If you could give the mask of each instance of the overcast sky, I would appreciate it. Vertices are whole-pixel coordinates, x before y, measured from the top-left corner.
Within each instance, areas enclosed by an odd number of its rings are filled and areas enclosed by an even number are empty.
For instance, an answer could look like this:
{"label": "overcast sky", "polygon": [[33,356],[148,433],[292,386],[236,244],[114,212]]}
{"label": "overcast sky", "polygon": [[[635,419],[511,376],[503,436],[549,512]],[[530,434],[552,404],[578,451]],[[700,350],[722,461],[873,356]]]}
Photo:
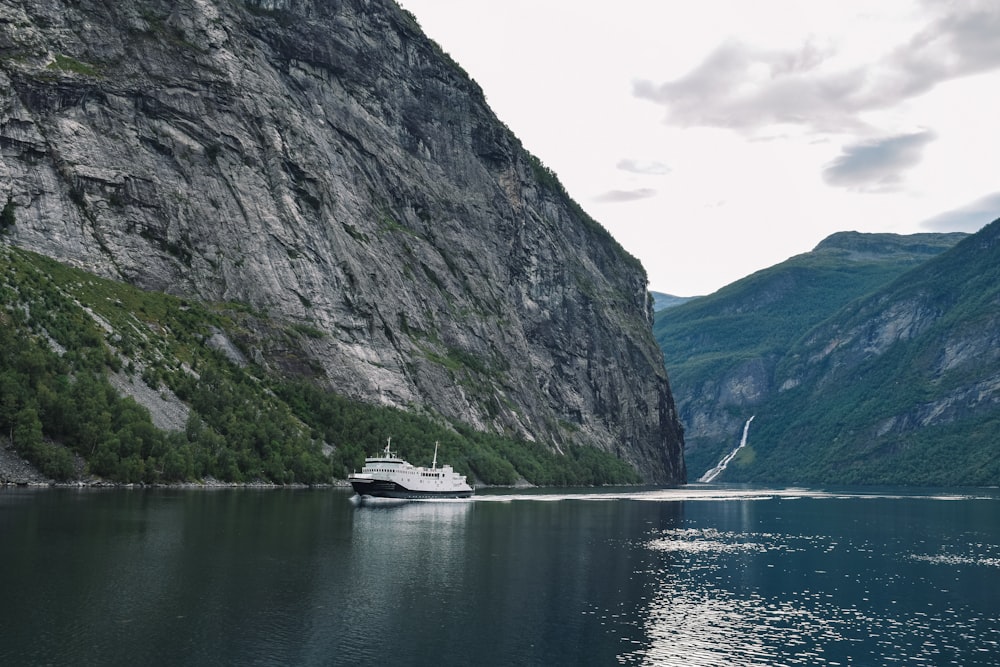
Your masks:
{"label": "overcast sky", "polygon": [[1000,1],[932,0],[702,0],[682,3],[671,0],[400,0],[422,27],[481,86],[492,109],[532,153],[555,172],[572,197],[646,266],[652,290],[684,296],[706,294],[754,272],[810,249],[830,233],[846,230],[877,232],[976,231],[1000,215]]}

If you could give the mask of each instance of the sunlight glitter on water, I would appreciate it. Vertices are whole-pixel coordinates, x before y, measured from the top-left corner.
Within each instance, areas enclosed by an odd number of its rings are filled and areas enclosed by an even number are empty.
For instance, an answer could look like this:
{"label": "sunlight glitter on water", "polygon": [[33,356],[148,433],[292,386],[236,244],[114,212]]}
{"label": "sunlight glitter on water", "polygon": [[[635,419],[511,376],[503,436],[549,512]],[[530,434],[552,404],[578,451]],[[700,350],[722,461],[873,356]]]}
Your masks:
{"label": "sunlight glitter on water", "polygon": [[[433,502],[471,508],[507,503],[514,516],[543,505],[564,502],[577,509],[596,502],[632,501],[643,509],[624,516],[648,516],[648,530],[619,544],[620,550],[642,554],[626,585],[640,587],[637,605],[593,606],[582,613],[618,640],[617,662],[624,665],[694,665],[728,667],[735,665],[999,665],[991,659],[1000,653],[1000,608],[982,600],[982,588],[997,580],[1000,552],[991,521],[975,523],[976,529],[950,530],[957,515],[991,516],[999,496],[991,490],[850,489],[758,488],[694,483],[677,489],[626,488],[565,490],[533,489],[481,489],[472,499]],[[433,508],[416,506],[413,517],[422,518]],[[648,513],[658,503],[675,508],[661,513]]]}
{"label": "sunlight glitter on water", "polygon": [[973,557],[951,554],[923,555],[914,554],[909,557],[913,560],[939,564],[954,565],[980,565],[1000,568],[1000,558],[980,557]]}
{"label": "sunlight glitter on water", "polygon": [[[910,584],[894,569],[891,555],[872,561],[876,545],[868,543],[846,544],[825,536],[682,528],[653,531],[644,547],[665,559],[646,573],[656,581],[656,591],[641,614],[627,622],[641,628],[649,644],[620,653],[618,663],[629,665],[850,665],[899,664],[960,665],[970,654],[998,655],[1000,632],[996,615],[977,615],[959,606],[932,607],[920,612],[888,600],[888,608],[877,606],[871,598],[905,593]],[[988,553],[977,556],[909,556],[910,560],[952,566],[995,566],[994,545],[978,545]],[[775,591],[774,581],[786,583]]]}

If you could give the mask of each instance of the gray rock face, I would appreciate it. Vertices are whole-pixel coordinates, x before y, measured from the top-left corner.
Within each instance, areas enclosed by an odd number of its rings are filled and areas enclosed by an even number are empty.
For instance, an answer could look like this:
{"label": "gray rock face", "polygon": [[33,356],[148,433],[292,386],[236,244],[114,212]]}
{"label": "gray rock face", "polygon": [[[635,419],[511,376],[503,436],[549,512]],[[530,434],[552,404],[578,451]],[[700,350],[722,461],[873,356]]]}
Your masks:
{"label": "gray rock face", "polygon": [[10,202],[16,222],[6,235],[19,245],[139,286],[210,300],[237,301],[319,332],[290,355],[284,341],[257,339],[255,361],[287,373],[282,360],[302,356],[331,389],[368,401],[435,412],[485,430],[515,434],[557,449],[567,443],[589,444],[614,452],[637,466],[649,481],[675,483],[685,480],[681,432],[659,350],[653,338],[644,270],[572,202],[552,176],[489,111],[481,91],[391,0],[197,0],[112,3],[95,0],[0,1],[0,205]]}

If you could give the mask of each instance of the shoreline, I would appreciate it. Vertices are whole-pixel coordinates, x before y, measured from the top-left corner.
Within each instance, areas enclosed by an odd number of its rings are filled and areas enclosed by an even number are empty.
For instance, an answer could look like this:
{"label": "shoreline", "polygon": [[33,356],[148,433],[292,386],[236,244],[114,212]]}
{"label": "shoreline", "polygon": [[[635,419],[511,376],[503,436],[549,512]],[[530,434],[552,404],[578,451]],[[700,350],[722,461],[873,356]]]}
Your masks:
{"label": "shoreline", "polygon": [[[318,484],[278,484],[261,480],[246,482],[224,482],[208,476],[202,480],[166,483],[122,483],[110,481],[91,475],[83,475],[82,459],[78,471],[81,476],[72,481],[60,482],[47,477],[11,447],[7,438],[0,438],[0,490],[11,488],[23,488],[40,489],[49,488],[72,489],[191,489],[202,490],[225,489],[291,489],[350,488],[350,483],[345,479],[333,479],[330,483]],[[477,482],[473,488],[477,489],[497,488],[522,489],[539,488],[520,477],[513,485],[488,485]]]}
{"label": "shoreline", "polygon": [[35,489],[52,488],[95,489],[123,488],[138,489],[223,489],[236,488],[269,489],[345,488],[351,487],[346,480],[334,480],[326,484],[277,484],[260,480],[239,483],[233,482],[224,482],[211,477],[198,481],[147,484],[143,483],[121,483],[109,481],[95,476],[82,476],[73,481],[59,482],[47,477],[6,443],[0,445],[0,489],[11,488],[31,488]]}

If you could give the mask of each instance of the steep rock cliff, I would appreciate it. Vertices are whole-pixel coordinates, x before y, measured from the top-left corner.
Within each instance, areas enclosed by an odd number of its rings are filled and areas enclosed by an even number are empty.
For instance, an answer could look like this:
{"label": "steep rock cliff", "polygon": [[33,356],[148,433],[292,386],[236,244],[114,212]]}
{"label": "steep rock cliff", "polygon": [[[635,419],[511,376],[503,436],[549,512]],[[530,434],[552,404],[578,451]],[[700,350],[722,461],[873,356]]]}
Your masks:
{"label": "steep rock cliff", "polygon": [[5,232],[13,243],[140,286],[203,299],[237,301],[323,332],[289,345],[260,330],[247,333],[256,361],[277,372],[308,373],[335,391],[366,400],[444,415],[486,430],[511,433],[557,449],[566,442],[598,446],[636,465],[650,482],[683,482],[682,436],[659,351],[650,334],[652,317],[644,270],[568,197],[556,180],[491,113],[479,88],[390,0],[146,0],[126,4],[94,0],[2,1],[0,5],[0,200],[13,223]]}

